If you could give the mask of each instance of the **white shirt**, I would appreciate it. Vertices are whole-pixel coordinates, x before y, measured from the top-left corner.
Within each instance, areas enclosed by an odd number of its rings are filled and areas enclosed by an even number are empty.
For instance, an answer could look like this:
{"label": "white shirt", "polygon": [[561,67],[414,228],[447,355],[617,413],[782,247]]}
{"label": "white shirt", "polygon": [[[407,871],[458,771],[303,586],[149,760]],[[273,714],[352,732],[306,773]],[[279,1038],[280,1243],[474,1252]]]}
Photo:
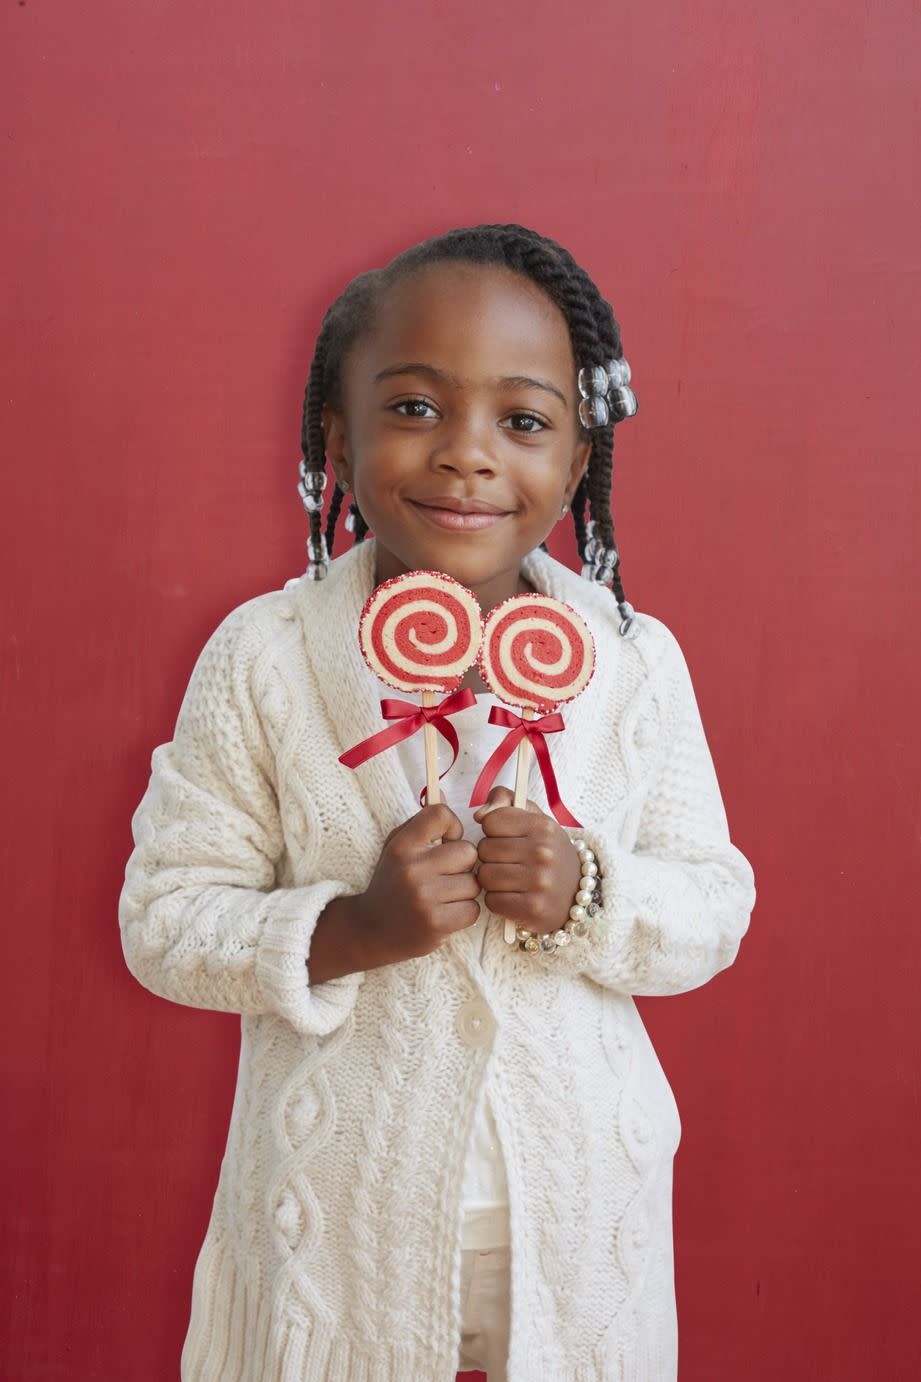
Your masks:
{"label": "white shirt", "polygon": [[[484,1083],[466,1159],[463,1192],[463,1247],[482,1248],[509,1244],[508,1193],[504,1159],[492,1110]],[[472,816],[477,808],[467,805],[476,779],[490,755],[498,747],[507,731],[488,722],[490,707],[504,704],[491,693],[478,693],[476,703],[449,717],[459,738],[459,757],[441,781],[442,798],[463,824],[465,838],[476,844],[484,833]],[[416,797],[425,784],[424,736],[420,730],[387,752],[396,753]],[[517,749],[501,767],[493,783],[514,790]],[[480,916],[469,930],[482,941],[487,924],[501,925],[501,921],[491,916],[480,895]],[[448,742],[438,735],[439,772],[448,767],[451,751]],[[401,694],[384,687],[380,699]],[[530,766],[532,774],[536,767],[533,757]]]}

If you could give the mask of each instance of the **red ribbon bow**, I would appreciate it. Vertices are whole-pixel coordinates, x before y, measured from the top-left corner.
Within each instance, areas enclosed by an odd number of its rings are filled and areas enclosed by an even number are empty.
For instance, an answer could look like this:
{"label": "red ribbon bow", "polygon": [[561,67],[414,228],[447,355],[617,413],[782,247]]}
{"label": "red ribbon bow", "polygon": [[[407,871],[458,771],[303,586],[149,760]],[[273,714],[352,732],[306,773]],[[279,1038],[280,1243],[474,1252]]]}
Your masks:
{"label": "red ribbon bow", "polygon": [[489,723],[498,724],[511,730],[485,764],[473,788],[469,805],[478,806],[485,802],[490,788],[500,768],[524,737],[528,738],[534,750],[543,778],[550,808],[558,823],[570,827],[581,828],[580,824],[567,809],[561,799],[544,734],[561,731],[565,728],[562,716],[557,712],[533,719],[525,719],[502,707],[493,706],[490,711]]}
{"label": "red ribbon bow", "polygon": [[[427,723],[432,723],[437,731],[447,740],[452,750],[452,761],[438,777],[443,778],[457,759],[459,741],[455,730],[446,717],[476,703],[475,693],[469,688],[453,692],[436,705],[426,706],[392,698],[381,700],[381,711],[384,719],[402,722],[377,733],[340,755],[339,761],[353,769],[370,758],[419,731]],[[426,787],[422,787],[419,804],[425,805]]]}

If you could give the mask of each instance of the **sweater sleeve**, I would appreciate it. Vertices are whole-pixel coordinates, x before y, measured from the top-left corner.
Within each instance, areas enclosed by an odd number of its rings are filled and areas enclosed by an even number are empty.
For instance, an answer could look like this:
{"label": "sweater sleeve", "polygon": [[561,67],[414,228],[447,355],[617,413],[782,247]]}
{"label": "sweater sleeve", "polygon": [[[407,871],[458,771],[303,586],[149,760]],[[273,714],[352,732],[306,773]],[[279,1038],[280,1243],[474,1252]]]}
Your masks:
{"label": "sweater sleeve", "polygon": [[612,824],[578,832],[596,854],[601,880],[602,910],[590,921],[587,934],[552,953],[534,956],[544,965],[587,976],[604,987],[639,996],[679,994],[701,986],[734,961],[748,927],[756,896],[752,866],[730,839],[726,814],[686,661],[675,637],[669,632],[663,672],[664,744],[642,810],[634,848],[623,847]]}
{"label": "sweater sleeve", "polygon": [[355,890],[341,880],[326,880],[299,887],[276,887],[284,840],[274,779],[274,757],[253,693],[253,670],[268,638],[250,602],[233,611],[211,635],[196,663],[178,715],[173,739],[153,749],[149,784],[130,822],[135,846],[127,862],[118,910],[122,949],[129,970],[142,985],[163,998],[194,1007],[253,1015],[276,1014],[304,1034],[327,1035],[351,1013],[364,972],[309,985],[309,947],[319,916],[332,898]]}

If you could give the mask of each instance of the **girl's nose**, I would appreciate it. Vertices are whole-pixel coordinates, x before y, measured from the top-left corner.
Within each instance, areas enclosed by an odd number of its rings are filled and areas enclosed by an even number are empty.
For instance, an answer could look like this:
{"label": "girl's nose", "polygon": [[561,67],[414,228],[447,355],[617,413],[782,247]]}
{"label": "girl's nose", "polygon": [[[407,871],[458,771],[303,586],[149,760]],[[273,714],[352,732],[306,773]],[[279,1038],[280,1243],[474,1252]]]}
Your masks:
{"label": "girl's nose", "polygon": [[431,462],[434,469],[464,475],[478,473],[494,473],[498,466],[491,447],[485,436],[486,429],[472,422],[460,422],[449,429],[439,430],[438,440],[432,451]]}

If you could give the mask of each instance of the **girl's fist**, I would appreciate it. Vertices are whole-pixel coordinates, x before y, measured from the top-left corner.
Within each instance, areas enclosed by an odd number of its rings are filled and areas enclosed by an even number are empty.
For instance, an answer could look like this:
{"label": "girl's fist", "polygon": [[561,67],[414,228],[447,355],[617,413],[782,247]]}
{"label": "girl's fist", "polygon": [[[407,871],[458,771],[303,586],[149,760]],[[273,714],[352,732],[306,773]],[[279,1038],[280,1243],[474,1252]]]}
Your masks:
{"label": "girl's fist", "polygon": [[541,933],[556,930],[566,923],[581,876],[580,858],[568,835],[554,819],[529,800],[526,808],[514,808],[512,791],[504,787],[493,787],[485,804],[473,814],[485,834],[477,846],[479,884],[485,891],[486,906],[497,915]]}
{"label": "girl's fist", "polygon": [[427,806],[390,833],[385,842],[368,888],[353,900],[354,916],[361,936],[363,953],[368,957],[368,968],[430,953],[452,932],[470,926],[478,919],[480,909],[477,900],[481,886],[474,872],[477,861],[476,848],[463,838],[463,827],[457,816],[443,803]]}

